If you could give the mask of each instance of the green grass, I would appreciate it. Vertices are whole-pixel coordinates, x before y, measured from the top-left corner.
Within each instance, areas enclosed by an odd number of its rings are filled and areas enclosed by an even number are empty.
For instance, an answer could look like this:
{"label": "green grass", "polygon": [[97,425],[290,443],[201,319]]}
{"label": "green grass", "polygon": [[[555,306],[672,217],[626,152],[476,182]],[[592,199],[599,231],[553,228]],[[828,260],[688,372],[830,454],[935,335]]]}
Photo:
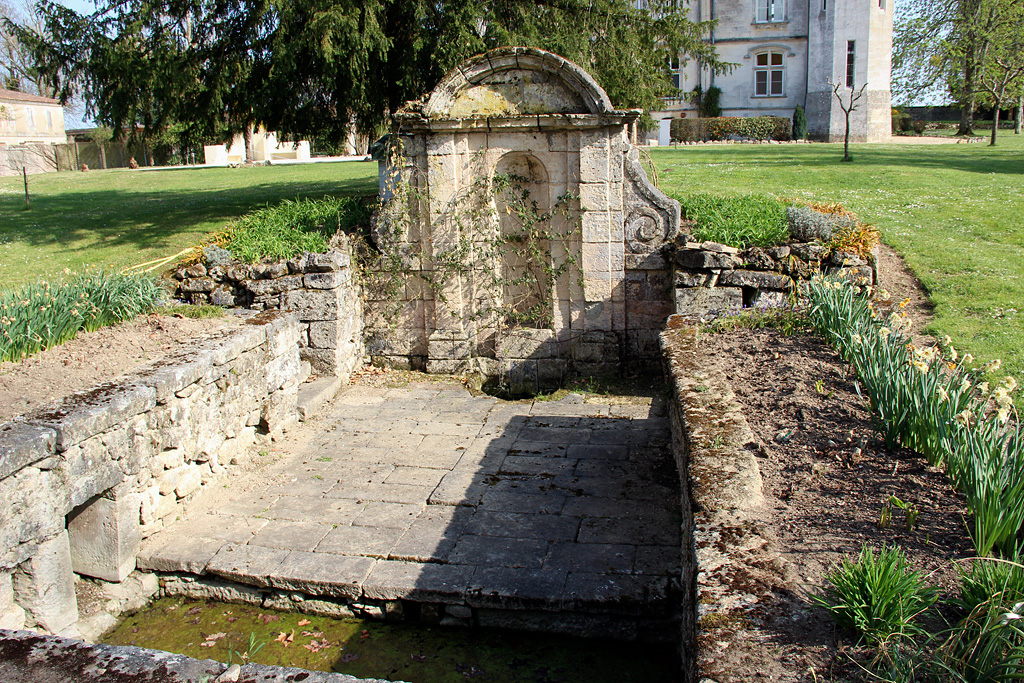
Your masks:
{"label": "green grass", "polygon": [[55,275],[66,267],[78,271],[90,265],[116,269],[171,255],[196,244],[245,213],[290,198],[367,195],[377,193],[376,164],[353,162],[267,167],[133,171],[126,169],[34,175],[28,178],[33,208],[25,212],[21,177],[0,177],[0,288],[8,288]]}
{"label": "green grass", "polygon": [[840,202],[880,229],[884,240],[905,256],[910,267],[925,285],[935,306],[935,320],[929,331],[939,335],[949,334],[958,348],[968,349],[981,360],[1001,358],[1008,373],[1024,371],[1024,252],[1024,138],[1002,130],[996,149],[983,144],[915,145],[852,145],[853,163],[840,163],[842,145],[741,145],[652,150],[651,155],[659,170],[662,191],[673,193],[709,192],[740,196],[754,190],[791,198]]}
{"label": "green grass", "polygon": [[356,225],[369,223],[371,209],[358,198],[349,197],[337,198],[326,197],[321,199],[286,200],[275,206],[269,206],[247,214],[231,225],[219,241],[236,258],[246,263],[255,263],[267,258],[274,260],[288,259],[306,252],[321,253],[327,251],[329,238],[339,230],[347,230]]}

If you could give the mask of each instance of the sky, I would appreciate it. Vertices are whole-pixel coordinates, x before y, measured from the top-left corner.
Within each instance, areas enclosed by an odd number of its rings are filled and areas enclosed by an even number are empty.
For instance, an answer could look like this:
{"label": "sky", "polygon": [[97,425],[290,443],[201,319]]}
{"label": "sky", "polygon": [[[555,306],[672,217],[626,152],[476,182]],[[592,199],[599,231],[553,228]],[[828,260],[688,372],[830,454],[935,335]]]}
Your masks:
{"label": "sky", "polygon": [[[91,128],[95,126],[94,122],[84,117],[84,108],[80,103],[79,105],[69,108],[65,108],[65,129]],[[56,0],[56,3],[67,7],[81,14],[90,14],[95,11],[95,4],[90,0]]]}

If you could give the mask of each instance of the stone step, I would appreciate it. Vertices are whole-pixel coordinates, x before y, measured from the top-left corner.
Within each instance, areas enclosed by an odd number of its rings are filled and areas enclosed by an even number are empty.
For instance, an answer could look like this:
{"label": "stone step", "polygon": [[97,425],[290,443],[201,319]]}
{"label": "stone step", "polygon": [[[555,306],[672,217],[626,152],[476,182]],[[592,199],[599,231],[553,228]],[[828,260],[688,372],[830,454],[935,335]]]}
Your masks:
{"label": "stone step", "polygon": [[306,421],[326,402],[333,398],[338,392],[342,385],[341,379],[337,377],[322,377],[315,380],[301,384],[298,390],[297,401],[297,408],[300,421]]}

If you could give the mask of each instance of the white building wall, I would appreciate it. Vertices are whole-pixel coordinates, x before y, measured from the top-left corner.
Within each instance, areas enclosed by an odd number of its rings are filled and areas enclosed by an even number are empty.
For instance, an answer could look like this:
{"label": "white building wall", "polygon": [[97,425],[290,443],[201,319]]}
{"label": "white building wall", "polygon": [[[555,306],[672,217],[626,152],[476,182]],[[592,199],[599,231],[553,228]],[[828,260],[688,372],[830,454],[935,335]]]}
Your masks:
{"label": "white building wall", "polygon": [[[713,84],[722,89],[721,104],[725,116],[773,115],[791,117],[796,106],[803,105],[808,115],[809,133],[812,137],[841,140],[845,131],[844,116],[827,81],[846,78],[847,40],[856,40],[856,89],[867,82],[867,89],[851,119],[852,140],[861,141],[885,141],[890,135],[890,85],[892,38],[892,0],[777,0],[784,3],[779,21],[758,21],[757,0],[694,0],[690,16],[697,20],[718,19],[712,38],[721,60],[738,65],[729,73],[712,77],[706,72],[700,73],[695,62],[681,66],[681,87],[690,92],[699,81],[704,90]],[[768,50],[783,54],[784,87],[781,95],[758,96],[755,92],[755,62],[757,53]],[[666,116],[697,117],[696,105],[684,100],[667,100],[664,110],[651,113],[656,120]]]}

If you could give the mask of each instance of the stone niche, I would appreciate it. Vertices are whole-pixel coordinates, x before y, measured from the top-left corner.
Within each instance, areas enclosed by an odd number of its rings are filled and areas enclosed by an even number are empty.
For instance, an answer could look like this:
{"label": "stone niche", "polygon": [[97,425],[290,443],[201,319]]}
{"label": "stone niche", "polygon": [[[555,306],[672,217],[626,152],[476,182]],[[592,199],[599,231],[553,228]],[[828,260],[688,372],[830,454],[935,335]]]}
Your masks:
{"label": "stone niche", "polygon": [[[632,143],[641,112],[615,110],[601,87],[580,67],[554,54],[530,48],[501,48],[469,59],[445,77],[425,101],[409,103],[396,118],[394,153],[382,174],[391,198],[379,215],[374,235],[379,249],[403,266],[389,273],[378,271],[368,292],[367,340],[369,353],[382,360],[442,373],[476,369],[504,379],[516,392],[555,388],[569,376],[613,373],[659,363],[658,335],[674,308],[671,266],[667,253],[678,230],[680,207],[650,183]],[[503,238],[530,223],[509,205],[509,193],[527,193],[535,215],[549,218],[530,246]],[[514,189],[501,191],[500,179],[515,179]],[[544,313],[532,322],[519,315],[530,310]]]}

